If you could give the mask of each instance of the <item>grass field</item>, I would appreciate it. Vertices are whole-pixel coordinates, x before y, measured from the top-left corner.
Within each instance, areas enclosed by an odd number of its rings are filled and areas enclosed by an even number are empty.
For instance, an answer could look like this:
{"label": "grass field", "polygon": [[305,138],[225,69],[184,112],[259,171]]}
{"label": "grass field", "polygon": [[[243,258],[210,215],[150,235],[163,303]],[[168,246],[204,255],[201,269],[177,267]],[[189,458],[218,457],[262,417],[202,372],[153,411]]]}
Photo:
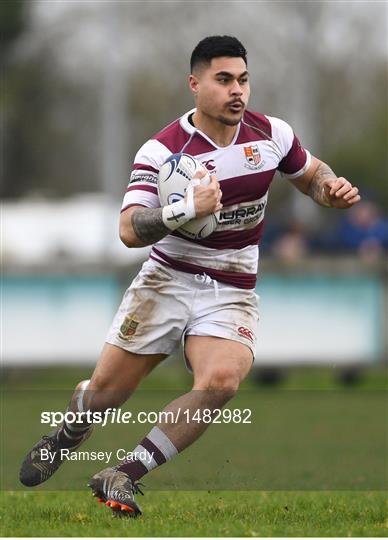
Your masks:
{"label": "grass field", "polygon": [[113,519],[110,510],[95,502],[89,493],[75,492],[38,492],[9,492],[2,495],[1,533],[5,536],[184,536],[371,536],[385,537],[388,531],[385,493],[335,492],[199,492],[150,492],[141,500],[144,514],[136,520],[128,519]]}
{"label": "grass field", "polygon": [[[110,510],[97,503],[85,486],[90,474],[104,467],[95,463],[68,463],[46,484],[37,489],[25,490],[18,482],[18,468],[25,452],[43,432],[38,418],[43,406],[53,410],[62,410],[75,383],[89,374],[84,369],[23,370],[6,372],[2,389],[2,446],[1,453],[2,481],[0,533],[5,536],[386,536],[388,532],[387,501],[387,440],[386,375],[385,371],[368,373],[354,389],[344,389],[339,386],[330,370],[295,372],[276,389],[258,388],[251,379],[245,383],[240,396],[233,406],[252,406],[254,422],[249,426],[213,426],[199,442],[145,479],[146,497],[139,497],[144,515],[137,520],[113,519]],[[151,375],[131,407],[157,409],[169,396],[188,388],[190,378],[176,366],[167,367]],[[113,425],[109,429],[100,427],[85,445],[87,449],[113,449],[118,443],[132,448],[150,426],[136,425],[129,427]],[[250,452],[245,451],[249,444],[254,444]]]}

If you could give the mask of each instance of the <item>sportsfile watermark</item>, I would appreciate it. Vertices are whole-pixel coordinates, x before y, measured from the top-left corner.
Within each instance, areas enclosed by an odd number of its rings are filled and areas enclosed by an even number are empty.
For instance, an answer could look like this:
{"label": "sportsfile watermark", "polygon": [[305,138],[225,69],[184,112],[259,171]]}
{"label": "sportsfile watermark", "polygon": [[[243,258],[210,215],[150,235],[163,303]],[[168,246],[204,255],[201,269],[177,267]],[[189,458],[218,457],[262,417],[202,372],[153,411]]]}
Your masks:
{"label": "sportsfile watermark", "polygon": [[176,424],[180,422],[186,423],[225,424],[231,423],[236,424],[252,424],[252,410],[248,408],[221,409],[217,408],[213,409],[206,408],[202,409],[188,409],[178,408],[174,411],[141,411],[134,413],[130,411],[124,411],[120,408],[108,408],[104,412],[94,411],[76,412],[68,411],[64,412],[58,411],[43,411],[40,418],[41,424],[47,424],[51,427],[57,427],[65,422],[69,424],[98,424],[104,427],[110,424],[164,424]]}
{"label": "sportsfile watermark", "polygon": [[[209,405],[210,396],[198,391],[191,403],[174,407],[174,402],[181,394],[181,389],[140,389],[130,397],[130,402],[113,409],[93,414],[93,394],[84,395],[85,412],[78,417],[65,407],[69,404],[69,389],[13,389],[11,380],[9,389],[2,392],[2,489],[13,491],[26,488],[19,480],[19,471],[24,458],[44,436],[52,437],[64,421],[75,431],[84,432],[82,423],[94,424],[93,430],[82,445],[68,449],[62,447],[61,467],[40,489],[51,491],[62,490],[84,490],[88,479],[103,469],[116,466],[124,461],[140,461],[147,466],[154,450],[152,446],[147,447],[149,454],[145,454],[142,443],[154,428],[169,424],[168,437],[173,438],[177,431],[184,435],[191,429],[205,433],[181,452],[146,476],[147,490],[259,490],[263,491],[324,490],[387,490],[388,416],[385,391],[381,389],[292,390],[279,388],[243,389],[223,409],[213,402]],[[45,448],[52,452],[61,449],[47,444],[40,455],[43,469],[50,468],[56,459]],[[108,404],[119,396],[106,392],[100,402]]]}

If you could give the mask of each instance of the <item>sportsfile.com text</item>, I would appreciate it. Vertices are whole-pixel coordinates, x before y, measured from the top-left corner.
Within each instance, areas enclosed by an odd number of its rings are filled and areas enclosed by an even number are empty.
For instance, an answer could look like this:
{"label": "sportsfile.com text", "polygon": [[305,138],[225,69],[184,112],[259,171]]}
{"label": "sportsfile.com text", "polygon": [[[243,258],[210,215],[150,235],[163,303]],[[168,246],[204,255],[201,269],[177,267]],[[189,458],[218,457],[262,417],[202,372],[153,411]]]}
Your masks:
{"label": "sportsfile.com text", "polygon": [[99,424],[103,427],[109,424],[120,423],[127,424],[132,423],[149,424],[168,423],[173,424],[178,422],[191,423],[221,423],[252,424],[252,412],[250,408],[240,409],[198,409],[194,410],[178,408],[176,411],[142,411],[134,413],[127,411],[122,411],[121,408],[108,408],[105,412],[94,411],[76,412],[68,411],[64,413],[60,411],[43,411],[41,414],[41,424],[48,424],[52,427],[56,427],[64,422],[79,424],[86,422],[95,424]]}

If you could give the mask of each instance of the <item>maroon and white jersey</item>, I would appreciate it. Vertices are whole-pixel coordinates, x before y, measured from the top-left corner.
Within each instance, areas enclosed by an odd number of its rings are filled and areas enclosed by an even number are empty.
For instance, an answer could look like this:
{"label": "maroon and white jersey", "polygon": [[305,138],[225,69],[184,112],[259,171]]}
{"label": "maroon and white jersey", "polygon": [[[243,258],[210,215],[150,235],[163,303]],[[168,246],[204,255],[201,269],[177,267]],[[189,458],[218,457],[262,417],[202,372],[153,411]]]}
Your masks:
{"label": "maroon and white jersey", "polygon": [[176,230],[152,246],[150,257],[162,264],[178,270],[196,274],[205,273],[214,279],[241,288],[251,289],[255,287],[258,262],[258,248],[263,228],[263,222],[269,187],[277,169],[288,178],[298,177],[307,170],[311,162],[311,155],[300,143],[290,126],[282,120],[254,112],[245,111],[232,142],[228,147],[219,147],[205,134],[193,126],[189,120],[195,108],[165,128],[142,146],[136,155],[127,190],[123,202],[122,211],[132,206],[160,207],[157,189],[157,178],[160,167],[171,154],[184,151],[200,160],[211,174],[215,174],[221,186],[223,205],[216,230],[204,240],[187,239]]}

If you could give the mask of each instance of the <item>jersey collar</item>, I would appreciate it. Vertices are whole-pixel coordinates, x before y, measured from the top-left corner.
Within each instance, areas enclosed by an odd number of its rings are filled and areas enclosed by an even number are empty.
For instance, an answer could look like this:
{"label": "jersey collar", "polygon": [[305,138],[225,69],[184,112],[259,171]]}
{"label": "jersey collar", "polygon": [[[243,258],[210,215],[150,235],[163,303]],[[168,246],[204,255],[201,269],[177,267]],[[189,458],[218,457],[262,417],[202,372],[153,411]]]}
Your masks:
{"label": "jersey collar", "polygon": [[185,131],[191,135],[197,133],[213,146],[218,149],[224,149],[234,145],[238,137],[240,130],[241,122],[238,124],[235,135],[229,146],[223,147],[218,146],[216,143],[203,132],[195,127],[190,123],[188,118],[191,114],[195,113],[196,109],[195,107],[184,114],[180,119],[180,125]]}

